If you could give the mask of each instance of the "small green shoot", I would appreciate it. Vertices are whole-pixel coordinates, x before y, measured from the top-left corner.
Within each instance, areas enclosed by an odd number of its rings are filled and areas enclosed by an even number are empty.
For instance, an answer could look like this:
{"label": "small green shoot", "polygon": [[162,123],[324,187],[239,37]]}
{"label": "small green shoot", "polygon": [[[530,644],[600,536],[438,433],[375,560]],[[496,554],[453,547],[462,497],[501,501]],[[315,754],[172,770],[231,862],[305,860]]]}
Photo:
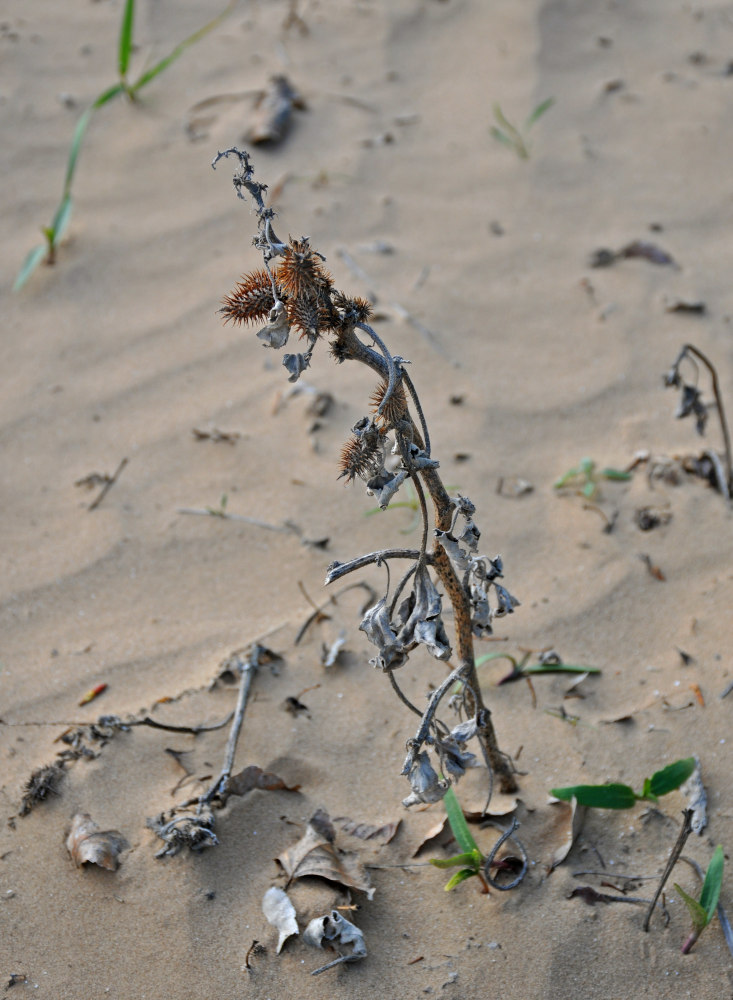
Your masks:
{"label": "small green shoot", "polygon": [[450,891],[462,882],[476,875],[482,883],[484,890],[488,892],[488,887],[483,875],[483,866],[486,860],[475,841],[471,833],[459,802],[452,787],[449,787],[443,799],[448,819],[452,832],[461,850],[460,854],[444,859],[431,859],[430,863],[439,868],[447,868],[461,866],[459,871],[454,874],[445,885],[445,891]]}
{"label": "small green shoot", "polygon": [[526,653],[520,660],[510,654],[502,652],[492,652],[477,658],[476,663],[477,668],[483,664],[495,659],[507,659],[512,665],[512,671],[496,682],[497,686],[516,681],[531,675],[563,673],[576,674],[601,674],[601,669],[584,665],[566,664],[558,658],[549,659],[545,662],[541,661],[535,664],[529,664],[531,653]]}
{"label": "small green shoot", "polygon": [[222,12],[183,41],[164,58],[147,70],[132,84],[128,82],[127,75],[134,46],[133,37],[135,10],[135,0],[126,0],[123,12],[118,43],[118,64],[119,82],[105,89],[83,113],[75,126],[68,158],[64,184],[60,201],[50,225],[42,228],[45,244],[34,247],[26,256],[14,282],[13,291],[18,291],[23,287],[40,263],[45,260],[49,264],[55,263],[58,247],[71,219],[72,207],[72,186],[81,147],[94,112],[122,93],[132,101],[136,100],[139,91],[173,62],[190,46],[202,38],[221,23],[235,7],[239,0],[231,0]]}
{"label": "small green shoot", "polygon": [[207,506],[204,510],[209,514],[216,517],[225,518],[229,516],[227,513],[228,495],[223,493],[220,500],[220,504],[218,508]]}
{"label": "small green shoot", "polygon": [[571,801],[574,797],[579,805],[595,808],[608,809],[628,809],[633,807],[637,801],[658,802],[659,797],[679,788],[691,775],[696,765],[694,756],[677,761],[654,773],[651,777],[645,779],[641,793],[636,793],[630,786],[620,783],[613,783],[602,785],[582,785],[550,789],[550,794],[556,798],[565,801]]}
{"label": "small green shoot", "polygon": [[599,470],[592,459],[584,457],[577,466],[571,468],[552,485],[556,489],[562,489],[568,487],[573,487],[586,499],[592,499],[599,493],[599,479],[618,481],[629,481],[633,477],[629,472],[608,467]]}
{"label": "small green shoot", "polygon": [[674,885],[688,909],[693,923],[693,928],[684,943],[681,950],[683,954],[688,954],[704,929],[710,923],[717,909],[722,883],[724,863],[724,855],[722,845],[718,845],[715,850],[706,873],[699,900],[695,900],[676,883]]}
{"label": "small green shoot", "polygon": [[522,128],[518,128],[507,119],[498,103],[493,104],[494,117],[497,124],[491,127],[491,135],[499,142],[515,152],[518,157],[523,160],[529,159],[531,149],[528,134],[533,125],[554,105],[555,99],[551,97],[538,104],[526,120]]}

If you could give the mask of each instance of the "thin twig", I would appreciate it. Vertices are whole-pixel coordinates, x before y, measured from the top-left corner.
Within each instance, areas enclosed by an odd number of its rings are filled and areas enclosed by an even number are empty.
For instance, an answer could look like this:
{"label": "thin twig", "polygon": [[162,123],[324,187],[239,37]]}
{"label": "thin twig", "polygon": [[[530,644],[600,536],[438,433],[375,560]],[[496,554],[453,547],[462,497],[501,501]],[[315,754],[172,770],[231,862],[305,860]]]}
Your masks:
{"label": "thin twig", "polygon": [[673,847],[663,873],[643,922],[643,930],[648,933],[650,921],[658,900],[673,868],[679,858],[691,831],[693,810],[687,808],[683,813],[683,824],[676,842]]}
{"label": "thin twig", "polygon": [[107,479],[99,494],[89,506],[88,511],[93,511],[100,505],[112,487],[116,482],[124,468],[128,464],[128,460],[125,456],[121,461],[112,476]]}
{"label": "thin twig", "polygon": [[457,681],[465,681],[464,673],[466,669],[465,664],[463,664],[451,672],[431,694],[428,705],[422,716],[421,724],[414,738],[408,739],[408,754],[401,773],[407,776],[414,764],[418,753],[428,737],[430,728],[433,723],[433,718],[440,702],[450,687]]}
{"label": "thin twig", "polygon": [[264,648],[256,644],[252,648],[247,659],[238,663],[241,674],[240,686],[237,703],[226,749],[224,766],[219,776],[201,798],[199,802],[199,811],[225,790],[233,768],[234,759],[252,682],[259,666],[260,656]]}
{"label": "thin twig", "polygon": [[[326,586],[332,583],[351,572],[355,571],[373,563],[380,564],[385,561],[395,558],[417,560],[420,556],[420,551],[412,549],[393,548],[380,550],[356,558],[346,563],[334,562],[328,567],[325,583]],[[430,562],[429,555],[426,560]]]}
{"label": "thin twig", "polygon": [[[528,869],[528,856],[523,844],[513,834],[519,826],[517,819],[512,817],[511,823],[493,847],[486,859],[483,866],[483,876],[491,887],[501,891],[506,891],[516,888],[523,880]],[[500,847],[509,839],[513,840],[519,850],[522,862],[522,867],[516,877],[510,882],[502,884],[494,880],[490,874],[490,868]]]}
{"label": "thin twig", "polygon": [[242,522],[271,531],[300,533],[299,529],[291,522],[286,521],[279,525],[274,525],[248,516],[240,515],[213,508],[198,509],[196,508],[178,508],[176,513],[187,515],[209,516],[225,520],[229,520]]}
{"label": "thin twig", "polygon": [[724,410],[716,369],[710,360],[697,348],[691,344],[685,344],[682,353],[690,352],[700,360],[707,368],[711,378],[713,393],[717,409],[723,438],[726,474],[726,479],[729,492],[733,482],[730,435]]}

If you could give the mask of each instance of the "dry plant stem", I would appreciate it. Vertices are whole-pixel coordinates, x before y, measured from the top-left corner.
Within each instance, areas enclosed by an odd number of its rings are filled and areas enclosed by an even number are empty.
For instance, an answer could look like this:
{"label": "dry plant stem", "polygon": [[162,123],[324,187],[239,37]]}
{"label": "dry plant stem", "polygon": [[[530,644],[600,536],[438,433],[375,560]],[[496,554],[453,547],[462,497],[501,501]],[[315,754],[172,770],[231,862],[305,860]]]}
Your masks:
{"label": "dry plant stem", "polygon": [[658,900],[675,864],[678,860],[691,831],[691,827],[693,811],[688,809],[683,812],[683,824],[676,842],[671,852],[663,873],[643,922],[643,930],[648,933],[650,921]]}
{"label": "dry plant stem", "polygon": [[128,463],[128,459],[124,457],[113,474],[107,481],[98,495],[88,508],[90,512],[98,508],[110,490],[113,486]]}
{"label": "dry plant stem", "polygon": [[[509,793],[517,790],[517,783],[508,759],[500,750],[489,711],[484,704],[475,665],[471,611],[468,596],[458,579],[445,549],[436,541],[432,552],[428,557],[445,589],[453,607],[458,656],[460,660],[461,679],[466,683],[469,712],[481,720],[478,736],[489,764],[497,777],[502,793]],[[435,469],[426,468],[412,475],[414,481],[420,476],[433,502],[436,530],[450,531],[454,507],[440,477]],[[353,332],[342,336],[341,345],[344,359],[361,361],[388,382],[390,372],[383,358],[364,344]],[[417,427],[412,423],[413,439],[418,445],[424,445]],[[363,565],[377,560],[365,556]],[[357,568],[361,560],[355,560],[349,567]],[[416,394],[413,387],[409,390],[414,401]],[[329,573],[327,582],[337,578]],[[390,558],[385,550],[383,558]]]}
{"label": "dry plant stem", "polygon": [[398,549],[385,549],[366,554],[345,563],[334,563],[328,568],[325,585],[328,585],[350,573],[373,563],[379,564],[395,558],[417,560],[420,556],[419,550],[396,548]]}
{"label": "dry plant stem", "polygon": [[726,480],[729,491],[733,485],[733,475],[730,436],[724,410],[722,398],[720,391],[716,369],[706,356],[692,344],[684,344],[678,359],[678,364],[684,354],[692,354],[705,365],[710,375],[714,397],[720,422],[724,445],[724,449]]}
{"label": "dry plant stem", "polygon": [[258,669],[261,647],[255,645],[249,655],[248,659],[241,664],[241,677],[237,703],[226,749],[224,766],[219,776],[199,801],[199,811],[205,805],[209,803],[219,794],[226,791],[226,786],[232,772],[237,745],[243,722],[252,681]]}

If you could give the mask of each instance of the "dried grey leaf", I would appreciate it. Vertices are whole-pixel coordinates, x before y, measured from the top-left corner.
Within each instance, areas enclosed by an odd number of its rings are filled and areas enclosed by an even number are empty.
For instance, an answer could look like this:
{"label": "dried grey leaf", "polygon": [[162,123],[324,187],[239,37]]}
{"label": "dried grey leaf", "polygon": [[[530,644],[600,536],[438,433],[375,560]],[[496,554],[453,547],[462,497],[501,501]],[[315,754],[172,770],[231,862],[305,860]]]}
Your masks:
{"label": "dried grey leaf", "polygon": [[257,337],[263,341],[263,346],[279,349],[285,346],[289,337],[290,329],[287,320],[287,312],[283,302],[277,301],[269,313],[268,323],[258,331]]}
{"label": "dried grey leaf", "polygon": [[468,553],[459,545],[458,541],[447,532],[436,529],[435,532],[436,537],[449,556],[456,570],[463,574],[469,567],[469,561]]}
{"label": "dried grey leaf", "polygon": [[424,562],[419,562],[415,572],[413,589],[409,598],[400,606],[400,630],[396,641],[408,652],[418,644],[424,644],[433,655],[444,660],[450,658],[451,650],[446,632],[441,619],[442,602],[441,597],[431,579],[427,566]]}
{"label": "dried grey leaf", "polygon": [[695,768],[687,782],[682,787],[682,791],[689,801],[689,806],[693,811],[691,822],[691,830],[701,836],[707,824],[707,798],[702,779],[700,758],[695,754]]}
{"label": "dried grey leaf", "polygon": [[391,500],[404,482],[408,475],[407,470],[400,470],[394,474],[386,473],[390,477],[383,485],[381,482],[382,477],[376,477],[367,483],[367,494],[376,496],[379,507],[383,510],[387,508]]}
{"label": "dried grey leaf", "polygon": [[414,636],[418,643],[424,645],[433,656],[441,660],[449,660],[452,651],[444,625],[440,618],[427,621],[419,621],[415,627]]}
{"label": "dried grey leaf", "polygon": [[440,778],[432,766],[427,751],[421,751],[417,756],[408,776],[412,789],[412,794],[403,800],[403,805],[408,808],[412,805],[420,803],[430,803],[438,801],[443,798],[449,786],[449,782]]}
{"label": "dried grey leaf", "polygon": [[262,908],[264,915],[268,922],[278,930],[279,935],[276,953],[279,954],[286,940],[291,936],[299,934],[295,909],[287,894],[281,889],[277,887],[270,887],[263,896]]}
{"label": "dried grey leaf", "polygon": [[330,914],[315,918],[309,922],[303,934],[303,940],[314,947],[322,948],[324,940],[345,947],[351,946],[351,951],[315,970],[310,974],[317,975],[339,964],[356,961],[366,957],[367,952],[362,931],[352,923],[344,918],[337,910],[332,910]]}
{"label": "dried grey leaf", "polygon": [[456,741],[450,738],[436,741],[436,748],[439,754],[443,768],[457,780],[464,775],[467,769],[478,766],[475,754],[460,749]]}
{"label": "dried grey leaf", "polygon": [[458,538],[458,542],[462,543],[468,547],[470,551],[476,553],[481,532],[472,520],[468,518],[465,528]]}
{"label": "dried grey leaf", "polygon": [[300,376],[310,365],[311,353],[309,352],[304,354],[300,353],[296,354],[284,354],[282,362],[290,374],[288,380],[290,382],[296,382]]}
{"label": "dried grey leaf", "polygon": [[513,613],[514,608],[518,606],[520,602],[515,598],[502,586],[494,581],[494,587],[498,600],[498,606],[495,615],[498,617],[508,614]]}
{"label": "dried grey leaf", "polygon": [[477,735],[477,720],[473,718],[463,722],[456,726],[451,731],[451,737],[457,744],[464,744]]}

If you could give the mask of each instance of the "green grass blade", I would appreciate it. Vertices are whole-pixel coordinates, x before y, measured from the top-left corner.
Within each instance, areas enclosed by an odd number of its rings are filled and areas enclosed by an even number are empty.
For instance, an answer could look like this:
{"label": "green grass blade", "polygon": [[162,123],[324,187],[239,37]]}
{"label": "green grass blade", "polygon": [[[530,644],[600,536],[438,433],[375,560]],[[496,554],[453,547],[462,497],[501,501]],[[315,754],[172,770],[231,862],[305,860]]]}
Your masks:
{"label": "green grass blade", "polygon": [[612,468],[605,468],[600,471],[599,475],[609,480],[624,481],[630,481],[632,477],[631,473],[625,471]]}
{"label": "green grass blade", "polygon": [[132,49],[132,45],[135,8],[135,0],[126,0],[120,29],[118,53],[118,68],[120,77],[124,79],[128,70]]}
{"label": "green grass blade", "polygon": [[54,249],[66,230],[70,221],[72,209],[72,199],[69,193],[62,200],[55,214],[48,237]]}
{"label": "green grass blade", "polygon": [[521,669],[523,674],[539,674],[560,673],[581,674],[585,673],[594,674],[600,674],[602,669],[586,666],[561,663],[557,664],[538,664]]}
{"label": "green grass blade", "polygon": [[112,99],[125,91],[124,84],[118,83],[109,88],[96,98],[92,106],[92,109],[97,109],[102,107]]}
{"label": "green grass blade", "polygon": [[515,670],[517,669],[517,660],[510,654],[502,652],[494,652],[485,654],[475,660],[475,665],[477,668],[487,662],[497,659],[506,659],[510,661]]}
{"label": "green grass blade", "polygon": [[695,767],[695,757],[689,757],[675,762],[653,774],[649,782],[649,789],[654,796],[661,796],[680,787],[691,775]]}
{"label": "green grass blade", "polygon": [[458,885],[469,878],[477,874],[473,869],[466,868],[454,874],[445,886],[444,891],[450,891]]}
{"label": "green grass blade", "polygon": [[140,76],[138,80],[129,88],[131,95],[135,94],[176,60],[188,48],[197,42],[226,19],[237,4],[238,0],[230,0],[229,4],[221,13],[176,46],[169,54]]}
{"label": "green grass blade", "polygon": [[93,108],[89,107],[80,117],[75,128],[68,158],[66,174],[64,184],[64,195],[67,195],[70,191],[79,153],[83,139],[91,118]]}
{"label": "green grass blade", "polygon": [[452,832],[462,851],[467,854],[480,851],[470,831],[461,807],[452,787],[449,787],[443,799],[447,815]]}
{"label": "green grass blade", "polygon": [[717,845],[707,870],[700,897],[700,905],[706,913],[708,922],[712,919],[717,907],[722,884],[724,861],[724,854],[722,845]]}
{"label": "green grass blade", "polygon": [[477,855],[477,852],[467,852],[449,858],[441,859],[430,859],[429,863],[438,868],[446,868],[455,867],[461,865],[473,865],[475,868],[480,862],[480,855]]}
{"label": "green grass blade", "polygon": [[47,252],[47,247],[44,245],[40,245],[33,248],[26,256],[13,285],[13,291],[16,292],[21,289],[44,258]]}
{"label": "green grass blade", "polygon": [[693,926],[698,933],[704,929],[709,921],[708,915],[706,911],[700,903],[688,894],[675,882],[674,887],[680,895],[683,901],[687,907],[692,920]]}
{"label": "green grass blade", "polygon": [[526,121],[525,128],[529,128],[553,106],[555,102],[555,97],[551,97],[540,103],[536,108],[535,108]]}
{"label": "green grass blade", "polygon": [[582,785],[551,789],[550,794],[564,801],[570,801],[575,796],[578,805],[594,808],[613,809],[625,809],[633,807],[638,798],[628,785],[617,783],[603,785]]}
{"label": "green grass blade", "polygon": [[563,487],[569,483],[573,479],[581,474],[581,471],[577,466],[570,469],[553,484],[553,488],[558,489]]}
{"label": "green grass blade", "polygon": [[490,130],[492,137],[509,148],[512,149],[516,149],[516,141],[511,139],[509,136],[496,126],[492,126]]}

